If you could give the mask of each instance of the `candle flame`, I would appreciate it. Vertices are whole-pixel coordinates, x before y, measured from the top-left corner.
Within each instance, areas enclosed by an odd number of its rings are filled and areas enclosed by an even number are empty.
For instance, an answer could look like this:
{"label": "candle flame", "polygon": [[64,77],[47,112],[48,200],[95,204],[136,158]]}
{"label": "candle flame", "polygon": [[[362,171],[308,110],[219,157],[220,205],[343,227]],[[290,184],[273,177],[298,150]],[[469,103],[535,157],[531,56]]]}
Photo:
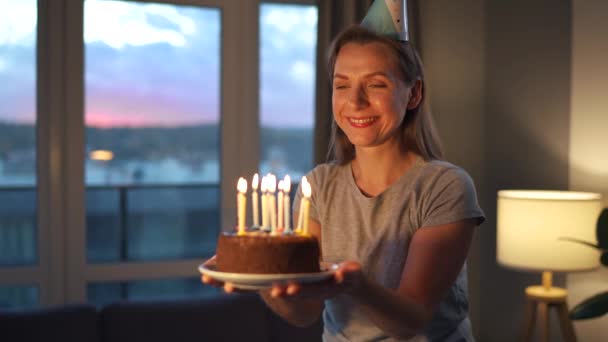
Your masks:
{"label": "candle flame", "polygon": [[271,174],[269,174],[268,183],[268,191],[275,193],[277,185],[276,180],[276,176]]}
{"label": "candle flame", "polygon": [[289,193],[291,189],[291,180],[289,175],[287,175],[284,177],[283,186],[283,190],[287,193]]}
{"label": "candle flame", "polygon": [[253,190],[257,190],[258,188],[259,180],[259,176],[257,172],[256,174],[254,174],[252,182],[252,188]]}
{"label": "candle flame", "polygon": [[284,189],[284,182],[285,181],[281,180],[278,183],[278,189],[279,191],[283,191]]}
{"label": "candle flame", "polygon": [[261,192],[265,193],[268,189],[268,183],[267,176],[263,176],[261,182]]}
{"label": "candle flame", "polygon": [[306,176],[302,177],[302,192],[304,196],[308,198],[311,197],[311,192],[312,192],[310,184],[307,180]]}
{"label": "candle flame", "polygon": [[247,181],[242,177],[240,177],[237,184],[237,190],[241,193],[246,193],[247,189]]}

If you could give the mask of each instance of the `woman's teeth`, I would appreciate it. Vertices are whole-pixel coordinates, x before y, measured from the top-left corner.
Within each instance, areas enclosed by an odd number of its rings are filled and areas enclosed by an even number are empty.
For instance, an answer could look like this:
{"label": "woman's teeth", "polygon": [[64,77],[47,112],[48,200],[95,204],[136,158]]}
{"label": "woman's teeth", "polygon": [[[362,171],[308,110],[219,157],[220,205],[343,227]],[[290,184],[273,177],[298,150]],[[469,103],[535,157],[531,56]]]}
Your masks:
{"label": "woman's teeth", "polygon": [[352,123],[359,124],[365,124],[370,123],[376,120],[376,118],[372,118],[358,119],[351,118],[349,119]]}

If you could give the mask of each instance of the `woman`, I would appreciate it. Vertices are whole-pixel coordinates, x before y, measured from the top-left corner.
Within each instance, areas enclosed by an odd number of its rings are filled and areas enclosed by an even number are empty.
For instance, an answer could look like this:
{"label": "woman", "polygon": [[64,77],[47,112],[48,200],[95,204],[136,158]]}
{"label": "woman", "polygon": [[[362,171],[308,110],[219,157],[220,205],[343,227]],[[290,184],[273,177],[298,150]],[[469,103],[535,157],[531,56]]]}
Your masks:
{"label": "woman", "polygon": [[[477,204],[474,185],[464,170],[441,160],[441,152],[429,113],[424,110],[425,97],[422,67],[417,54],[410,44],[379,35],[359,26],[354,26],[339,35],[332,46],[329,67],[332,86],[333,125],[332,148],[336,162],[318,166],[307,175],[312,187],[310,231],[320,240],[323,261],[341,263],[332,281],[314,285],[293,283],[285,286],[278,285],[260,294],[270,308],[292,324],[305,326],[313,323],[323,314],[325,341],[389,341],[394,340],[473,341],[469,320],[465,262],[475,226],[483,221],[483,213]],[[226,283],[225,290],[232,291],[231,285]],[[299,197],[293,207],[298,208]]]}

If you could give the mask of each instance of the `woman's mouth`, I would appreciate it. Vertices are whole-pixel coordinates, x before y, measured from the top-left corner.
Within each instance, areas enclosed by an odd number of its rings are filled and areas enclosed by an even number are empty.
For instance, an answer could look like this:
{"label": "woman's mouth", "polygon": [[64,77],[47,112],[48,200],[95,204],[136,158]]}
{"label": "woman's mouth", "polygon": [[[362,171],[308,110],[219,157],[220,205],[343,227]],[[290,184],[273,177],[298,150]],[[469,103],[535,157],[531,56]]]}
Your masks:
{"label": "woman's mouth", "polygon": [[357,118],[353,118],[349,117],[348,120],[352,127],[363,128],[371,126],[374,122],[376,122],[378,118],[376,117]]}

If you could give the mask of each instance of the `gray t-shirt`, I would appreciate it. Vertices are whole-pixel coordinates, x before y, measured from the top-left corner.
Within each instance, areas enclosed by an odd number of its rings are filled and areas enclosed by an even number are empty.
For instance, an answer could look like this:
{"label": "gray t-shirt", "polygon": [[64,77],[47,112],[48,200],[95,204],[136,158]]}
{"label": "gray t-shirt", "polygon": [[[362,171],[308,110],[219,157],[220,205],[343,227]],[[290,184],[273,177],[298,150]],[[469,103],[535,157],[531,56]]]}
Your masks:
{"label": "gray t-shirt", "polygon": [[[444,224],[468,218],[477,218],[479,225],[484,219],[484,215],[478,204],[475,188],[471,179],[464,170],[445,161],[425,161],[420,159],[392,185],[381,194],[372,198],[364,196],[355,183],[350,163],[345,165],[325,164],[318,166],[307,175],[312,188],[310,217],[321,223],[322,256],[324,261],[335,263],[351,260],[361,263],[365,274],[391,290],[398,288],[412,236],[419,228]],[[473,341],[468,314],[468,303],[466,269],[465,265],[422,336],[415,337],[409,341]],[[325,302],[323,340],[328,341],[395,341],[372,323],[347,295],[339,295]],[[299,209],[300,190],[298,190],[294,207]]]}

